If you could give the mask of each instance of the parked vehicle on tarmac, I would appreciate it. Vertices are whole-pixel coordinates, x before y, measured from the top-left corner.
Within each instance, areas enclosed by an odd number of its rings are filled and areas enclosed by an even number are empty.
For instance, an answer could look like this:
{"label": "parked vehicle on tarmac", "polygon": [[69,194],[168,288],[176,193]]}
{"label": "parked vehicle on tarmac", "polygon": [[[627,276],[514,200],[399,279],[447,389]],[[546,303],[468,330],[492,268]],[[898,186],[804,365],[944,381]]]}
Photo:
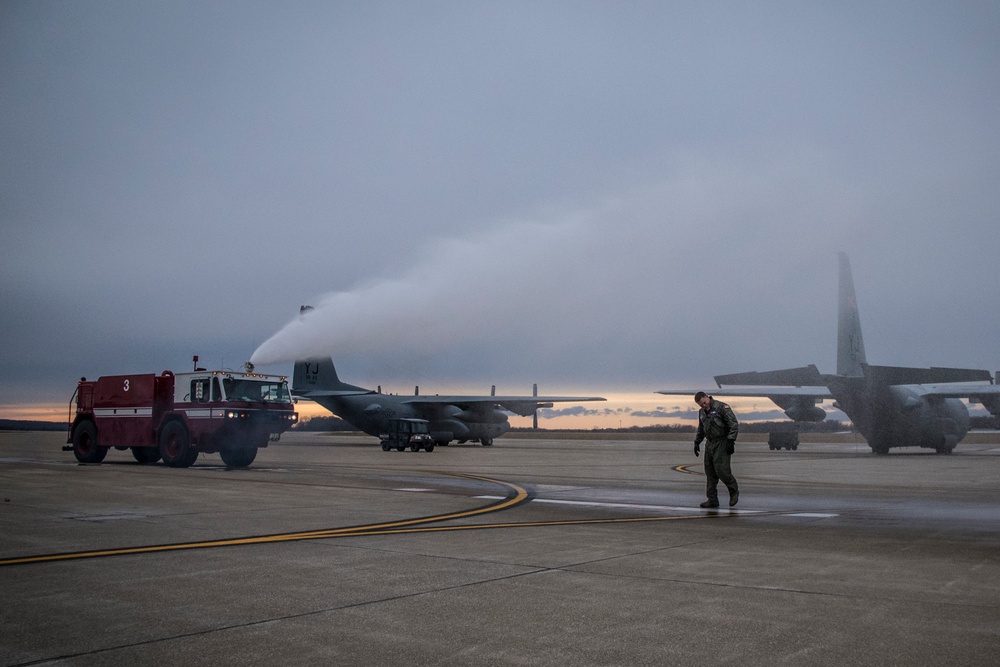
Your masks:
{"label": "parked vehicle on tarmac", "polygon": [[[101,463],[111,447],[121,450],[130,449],[137,462],[149,464],[161,460],[170,467],[190,467],[202,453],[219,453],[224,463],[231,468],[247,467],[255,460],[258,450],[279,439],[297,420],[286,377],[253,373],[253,365],[247,364],[245,373],[226,370],[209,371],[197,367],[190,373],[173,373],[103,376],[93,381],[81,379],[70,402],[71,418],[65,451],[72,451],[81,463]],[[74,399],[76,403],[75,417],[71,412]]]}
{"label": "parked vehicle on tarmac", "polygon": [[423,449],[428,452],[433,451],[435,444],[429,432],[429,422],[425,420],[412,418],[398,418],[389,420],[387,432],[379,435],[383,451],[394,449],[401,451],[407,448],[415,452]]}

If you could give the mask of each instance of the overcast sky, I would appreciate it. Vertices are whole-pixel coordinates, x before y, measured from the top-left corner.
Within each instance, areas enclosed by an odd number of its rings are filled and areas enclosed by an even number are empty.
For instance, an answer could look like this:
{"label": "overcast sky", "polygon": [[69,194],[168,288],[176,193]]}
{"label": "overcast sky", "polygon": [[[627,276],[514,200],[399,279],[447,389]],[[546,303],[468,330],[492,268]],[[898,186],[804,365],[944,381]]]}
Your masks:
{"label": "overcast sky", "polygon": [[[180,2],[4,0],[0,10],[0,414],[31,400],[66,404],[79,376],[189,369],[193,353],[210,366],[238,367],[251,356],[266,370],[288,373],[299,354],[331,353],[343,378],[365,386],[516,391],[649,391],[709,382],[714,374],[814,364],[834,373],[838,250],[850,253],[870,363],[1000,369],[1000,9],[995,2]],[[306,320],[297,320],[302,303],[318,307]]]}

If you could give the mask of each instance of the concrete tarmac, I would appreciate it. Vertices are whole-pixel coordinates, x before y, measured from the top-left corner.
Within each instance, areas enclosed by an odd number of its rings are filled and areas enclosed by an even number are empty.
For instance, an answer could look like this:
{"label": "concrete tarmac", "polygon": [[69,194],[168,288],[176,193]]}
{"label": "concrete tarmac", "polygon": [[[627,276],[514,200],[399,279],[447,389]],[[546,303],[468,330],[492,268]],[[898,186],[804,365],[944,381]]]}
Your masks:
{"label": "concrete tarmac", "polygon": [[705,479],[687,441],[506,436],[489,449],[474,444],[436,448],[434,452],[385,452],[368,436],[294,433],[264,450],[249,469],[227,470],[217,455],[205,455],[189,470],[137,464],[129,452],[112,450],[102,465],[80,465],[62,448],[64,433],[0,433],[0,664],[5,665],[317,665],[976,665],[997,664],[1000,642],[1000,443],[962,443],[950,457],[912,448],[876,458],[863,443],[803,443],[796,452],[771,452],[764,443],[739,443],[733,466],[742,489],[739,506],[715,510],[701,510]]}

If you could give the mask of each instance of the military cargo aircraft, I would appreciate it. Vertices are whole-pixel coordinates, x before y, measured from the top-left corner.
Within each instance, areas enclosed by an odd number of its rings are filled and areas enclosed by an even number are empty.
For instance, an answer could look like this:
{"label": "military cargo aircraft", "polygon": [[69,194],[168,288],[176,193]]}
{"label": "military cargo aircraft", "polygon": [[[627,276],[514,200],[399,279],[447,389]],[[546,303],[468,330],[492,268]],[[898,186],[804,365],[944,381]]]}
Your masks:
{"label": "military cargo aircraft", "polygon": [[476,441],[490,447],[495,439],[510,430],[507,412],[523,416],[534,415],[537,424],[537,410],[559,402],[605,401],[602,397],[543,396],[458,396],[420,395],[418,390],[411,396],[391,395],[345,383],[339,379],[332,358],[313,358],[296,361],[294,367],[292,395],[315,401],[356,428],[376,437],[387,432],[390,420],[402,418],[427,419],[431,436],[437,445],[445,445],[454,440],[459,442]]}
{"label": "military cargo aircraft", "polygon": [[[869,365],[866,360],[858,309],[849,261],[845,253],[840,253],[837,374],[821,374],[815,365],[764,372],[748,372],[714,376],[720,391],[713,394],[723,397],[767,397],[780,407],[793,422],[817,422],[825,419],[827,413],[818,405],[827,399],[834,399],[833,406],[846,414],[866,440],[874,453],[883,455],[895,447],[916,447],[931,448],[942,454],[949,454],[968,432],[970,425],[969,411],[962,399],[981,403],[995,416],[1000,415],[1000,388],[988,370],[944,368],[915,368]],[[797,449],[798,431],[773,432],[769,441],[771,449]],[[656,392],[669,395],[694,394],[691,389]]]}

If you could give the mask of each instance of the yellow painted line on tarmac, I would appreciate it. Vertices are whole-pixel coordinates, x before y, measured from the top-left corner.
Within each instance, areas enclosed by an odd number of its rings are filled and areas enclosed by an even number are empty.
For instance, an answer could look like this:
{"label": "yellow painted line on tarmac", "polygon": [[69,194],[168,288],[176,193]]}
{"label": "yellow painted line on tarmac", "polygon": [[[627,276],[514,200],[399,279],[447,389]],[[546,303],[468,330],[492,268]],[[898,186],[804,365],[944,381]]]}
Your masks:
{"label": "yellow painted line on tarmac", "polygon": [[359,536],[439,532],[446,532],[503,528],[542,527],[603,524],[673,521],[682,520],[720,518],[741,516],[735,512],[706,512],[699,515],[682,515],[651,517],[631,517],[596,519],[560,520],[528,522],[519,522],[447,526],[426,526],[422,527],[367,531],[359,534],[351,534],[335,535],[330,537],[352,537]]}
{"label": "yellow painted line on tarmac", "polygon": [[682,473],[686,474],[697,475],[704,475],[704,471],[692,470],[691,467],[694,466],[698,466],[702,464],[685,464],[683,465],[679,465],[672,468],[673,471]]}
{"label": "yellow painted line on tarmac", "polygon": [[[674,521],[692,519],[708,519],[740,516],[740,511],[710,511],[689,515],[655,516],[497,523],[464,525],[430,526],[426,524],[471,517],[508,509],[523,503],[530,499],[527,490],[513,483],[475,475],[458,474],[453,476],[493,483],[506,487],[511,493],[500,501],[473,509],[445,514],[374,524],[300,532],[196,542],[53,554],[4,559],[0,559],[0,566],[43,563],[127,555],[135,555],[199,549],[335,538],[494,529]],[[675,471],[701,474],[678,469],[686,466],[676,466]]]}
{"label": "yellow painted line on tarmac", "polygon": [[4,566],[128,555],[258,544],[348,536],[354,535],[383,534],[375,531],[389,531],[405,527],[475,516],[508,509],[526,501],[529,495],[526,489],[512,483],[476,475],[454,474],[453,476],[493,483],[506,487],[510,493],[504,500],[473,509],[445,514],[374,524],[322,530],[196,542],[52,554],[14,558],[0,559],[0,567]]}

